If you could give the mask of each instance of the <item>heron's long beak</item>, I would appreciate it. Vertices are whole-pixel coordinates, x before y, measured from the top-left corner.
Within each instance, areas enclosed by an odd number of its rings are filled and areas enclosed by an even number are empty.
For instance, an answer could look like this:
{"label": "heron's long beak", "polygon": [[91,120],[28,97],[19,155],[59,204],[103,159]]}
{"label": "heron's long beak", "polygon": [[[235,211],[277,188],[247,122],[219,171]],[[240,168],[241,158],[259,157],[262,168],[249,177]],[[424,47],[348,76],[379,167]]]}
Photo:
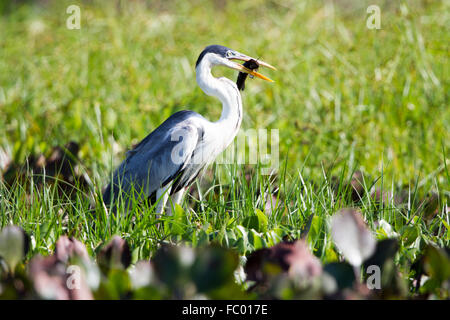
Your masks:
{"label": "heron's long beak", "polygon": [[[260,66],[266,67],[272,69],[272,70],[276,70],[276,68],[269,64],[263,61],[247,56],[243,54],[238,54],[231,57],[230,56],[230,60],[237,60],[244,61],[255,60],[258,64]],[[235,69],[241,72],[244,72],[262,79],[267,81],[274,82],[271,79],[257,72],[247,68],[242,65],[237,63],[233,63],[234,69]]]}

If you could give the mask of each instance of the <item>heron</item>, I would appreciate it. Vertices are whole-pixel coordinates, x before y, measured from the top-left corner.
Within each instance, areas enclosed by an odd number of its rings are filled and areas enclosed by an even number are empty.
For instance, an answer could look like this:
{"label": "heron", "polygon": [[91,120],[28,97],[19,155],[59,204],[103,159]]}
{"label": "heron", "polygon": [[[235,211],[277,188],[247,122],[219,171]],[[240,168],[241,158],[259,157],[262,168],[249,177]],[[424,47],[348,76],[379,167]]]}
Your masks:
{"label": "heron", "polygon": [[[170,216],[175,205],[180,203],[186,190],[195,180],[201,171],[231,144],[240,129],[243,109],[240,91],[237,85],[226,77],[215,78],[210,71],[216,66],[224,66],[255,77],[272,82],[270,78],[244,66],[248,62],[255,62],[260,66],[276,70],[273,66],[263,61],[251,57],[221,45],[210,45],[205,48],[198,57],[196,64],[196,80],[198,85],[206,95],[216,97],[222,104],[222,112],[219,120],[212,122],[195,112],[188,110],[179,111],[172,115],[131,150],[127,152],[125,159],[114,172],[112,179],[103,193],[103,202],[109,206],[115,206],[121,192],[127,211],[131,198],[139,196],[152,197],[157,199],[156,212],[158,218],[162,214],[169,199],[171,204],[167,209]],[[236,61],[245,61],[243,65]]]}

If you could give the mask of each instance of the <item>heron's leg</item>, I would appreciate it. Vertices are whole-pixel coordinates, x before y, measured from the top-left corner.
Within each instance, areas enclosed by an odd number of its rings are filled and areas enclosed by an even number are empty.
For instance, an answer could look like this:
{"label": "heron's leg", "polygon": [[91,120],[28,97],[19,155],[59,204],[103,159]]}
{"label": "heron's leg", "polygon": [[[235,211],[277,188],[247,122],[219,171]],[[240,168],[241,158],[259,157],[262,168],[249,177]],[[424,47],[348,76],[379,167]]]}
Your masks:
{"label": "heron's leg", "polygon": [[183,198],[183,196],[186,190],[186,188],[182,188],[171,196],[168,204],[168,208],[167,215],[171,216],[173,213],[176,204],[180,204]]}
{"label": "heron's leg", "polygon": [[169,197],[170,190],[171,186],[170,185],[166,185],[168,186],[161,188],[157,190],[156,195],[156,201],[160,200],[156,207],[157,219],[159,219],[164,209],[166,204]]}

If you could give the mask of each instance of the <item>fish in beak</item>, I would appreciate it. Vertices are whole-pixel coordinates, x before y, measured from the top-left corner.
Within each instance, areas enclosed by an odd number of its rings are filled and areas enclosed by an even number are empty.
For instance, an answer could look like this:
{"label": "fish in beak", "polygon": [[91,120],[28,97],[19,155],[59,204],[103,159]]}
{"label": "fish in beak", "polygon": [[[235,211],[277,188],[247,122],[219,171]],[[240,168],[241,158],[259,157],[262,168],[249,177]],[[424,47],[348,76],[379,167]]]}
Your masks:
{"label": "fish in beak", "polygon": [[[245,88],[245,82],[249,74],[244,72],[239,72],[236,83],[238,90],[243,91]],[[255,72],[259,67],[259,65],[256,60],[251,59],[243,63],[243,66]],[[252,77],[253,78],[254,77],[250,75],[250,77]]]}
{"label": "fish in beak", "polygon": [[[255,66],[255,64],[260,67],[260,66],[270,68],[268,69],[276,70],[276,68],[269,64],[265,62],[237,52],[231,52],[227,58],[230,60],[237,60],[246,62],[242,65],[238,63],[233,63],[231,67],[232,68],[241,72],[246,73],[252,76],[268,81],[273,82],[271,79],[253,70],[248,66]],[[252,69],[258,69],[257,68]]]}

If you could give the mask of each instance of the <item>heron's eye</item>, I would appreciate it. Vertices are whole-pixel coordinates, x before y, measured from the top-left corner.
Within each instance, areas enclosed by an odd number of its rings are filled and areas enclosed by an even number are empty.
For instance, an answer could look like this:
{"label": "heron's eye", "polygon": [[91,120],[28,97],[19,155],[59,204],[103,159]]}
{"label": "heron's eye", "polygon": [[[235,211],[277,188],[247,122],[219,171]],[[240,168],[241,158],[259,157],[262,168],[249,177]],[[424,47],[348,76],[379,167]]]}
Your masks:
{"label": "heron's eye", "polygon": [[232,56],[232,52],[231,51],[227,51],[226,53],[226,57],[228,58]]}

